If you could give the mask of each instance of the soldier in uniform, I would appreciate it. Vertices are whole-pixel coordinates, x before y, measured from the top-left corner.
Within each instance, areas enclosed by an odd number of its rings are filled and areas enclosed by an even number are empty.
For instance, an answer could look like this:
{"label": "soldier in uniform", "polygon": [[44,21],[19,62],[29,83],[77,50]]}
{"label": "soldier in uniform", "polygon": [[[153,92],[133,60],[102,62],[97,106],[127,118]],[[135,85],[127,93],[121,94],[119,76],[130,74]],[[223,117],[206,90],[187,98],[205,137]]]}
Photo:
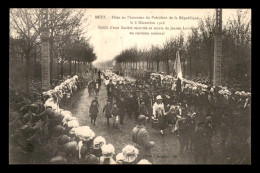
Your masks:
{"label": "soldier in uniform", "polygon": [[188,126],[187,124],[188,132],[188,139],[187,144],[188,142],[187,151],[190,152],[194,152],[194,143],[195,137],[194,139],[195,129],[195,114],[197,114],[191,111],[193,110],[189,110],[188,114],[187,115],[187,120]]}
{"label": "soldier in uniform", "polygon": [[115,103],[114,102],[113,107],[111,111],[111,115],[113,119],[113,127],[115,128],[119,128],[118,125],[117,119],[119,118],[119,111],[117,107],[117,104]]}
{"label": "soldier in uniform", "polygon": [[200,122],[198,125],[198,129],[195,133],[195,138],[194,149],[195,153],[194,158],[196,163],[201,164],[205,164],[207,163],[208,155],[208,148],[207,137],[205,131],[205,122]]}
{"label": "soldier in uniform", "polygon": [[105,105],[103,109],[103,114],[105,111],[105,115],[107,119],[107,125],[109,126],[110,125],[109,120],[110,117],[111,119],[111,116],[112,104],[110,100],[107,100],[107,104]]}
{"label": "soldier in uniform", "polygon": [[138,161],[140,161],[142,159],[146,159],[150,162],[153,163],[153,161],[152,148],[153,148],[155,144],[154,142],[149,140],[149,135],[145,127],[146,123],[146,116],[142,115],[139,115],[137,121],[138,125],[133,129],[132,134],[132,141],[135,145],[135,146],[139,151],[139,157]]}
{"label": "soldier in uniform", "polygon": [[139,107],[138,111],[139,115],[144,115],[149,118],[149,114],[147,108],[145,104],[145,102],[142,98],[141,100],[141,105]]}
{"label": "soldier in uniform", "polygon": [[126,111],[126,106],[125,99],[121,96],[118,102],[119,114],[120,120],[120,124],[124,124],[124,120]]}
{"label": "soldier in uniform", "polygon": [[133,106],[134,102],[133,95],[130,93],[129,93],[126,100],[126,109],[127,115],[129,119],[132,119],[133,110]]}
{"label": "soldier in uniform", "polygon": [[88,83],[88,89],[89,97],[92,93],[92,88],[93,90],[92,86],[92,82],[90,80]]}
{"label": "soldier in uniform", "polygon": [[188,129],[187,114],[185,110],[185,108],[182,112],[181,119],[178,120],[178,131],[179,135],[180,149],[180,155],[184,154],[183,153],[184,147],[186,147],[186,151],[187,151],[188,141]]}
{"label": "soldier in uniform", "polygon": [[112,80],[110,80],[108,85],[107,86],[107,92],[108,100],[109,98],[112,102],[113,93],[114,89],[114,84],[113,86]]}
{"label": "soldier in uniform", "polygon": [[137,122],[138,116],[138,106],[139,108],[138,99],[137,93],[136,90],[133,94],[133,110],[135,119]]}

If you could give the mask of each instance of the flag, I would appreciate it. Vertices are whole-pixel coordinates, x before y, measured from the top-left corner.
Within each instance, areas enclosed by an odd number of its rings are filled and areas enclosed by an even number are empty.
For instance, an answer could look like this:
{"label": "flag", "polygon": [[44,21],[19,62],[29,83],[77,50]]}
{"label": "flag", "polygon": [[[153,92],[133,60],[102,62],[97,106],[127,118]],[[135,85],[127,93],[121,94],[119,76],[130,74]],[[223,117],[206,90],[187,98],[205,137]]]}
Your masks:
{"label": "flag", "polygon": [[182,75],[181,64],[180,59],[179,50],[177,50],[176,55],[176,59],[174,65],[175,72],[177,73],[177,77],[182,80]]}

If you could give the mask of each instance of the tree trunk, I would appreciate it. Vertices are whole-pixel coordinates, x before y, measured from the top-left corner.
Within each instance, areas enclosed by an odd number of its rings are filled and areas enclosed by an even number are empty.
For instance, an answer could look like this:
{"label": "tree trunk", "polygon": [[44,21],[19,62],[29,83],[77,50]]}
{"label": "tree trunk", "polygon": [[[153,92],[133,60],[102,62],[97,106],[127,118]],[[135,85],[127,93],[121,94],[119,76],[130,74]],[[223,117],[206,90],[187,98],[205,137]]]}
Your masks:
{"label": "tree trunk", "polygon": [[74,72],[75,70],[75,76],[76,74],[76,61],[74,61],[74,68],[75,66]]}
{"label": "tree trunk", "polygon": [[34,77],[36,80],[37,76],[37,69],[36,65],[37,65],[36,61],[37,55],[37,51],[35,49],[35,53],[34,64]]}
{"label": "tree trunk", "polygon": [[52,84],[53,76],[53,45],[51,41],[50,42],[50,81]]}
{"label": "tree trunk", "polygon": [[159,71],[159,62],[161,61],[157,61],[157,74]]}
{"label": "tree trunk", "polygon": [[57,58],[56,71],[57,75],[57,79],[60,79],[59,70],[59,65],[58,58]]}
{"label": "tree trunk", "polygon": [[167,75],[169,75],[169,60],[167,58],[166,63],[166,67]]}
{"label": "tree trunk", "polygon": [[183,65],[184,63],[183,68],[183,76],[187,75],[185,73],[185,68],[186,64],[185,66],[186,59],[184,59],[184,61]]}
{"label": "tree trunk", "polygon": [[62,59],[61,64],[61,79],[63,76],[63,65],[64,61]]}
{"label": "tree trunk", "polygon": [[71,77],[72,71],[72,62],[71,61],[73,60],[70,60],[69,63],[70,67],[70,71],[69,72]]}
{"label": "tree trunk", "polygon": [[78,74],[80,70],[79,69],[79,64],[80,62],[78,60]]}
{"label": "tree trunk", "polygon": [[29,93],[30,87],[29,89],[30,77],[30,59],[29,55],[30,54],[26,55],[26,92]]}
{"label": "tree trunk", "polygon": [[192,77],[191,66],[191,56],[190,59],[190,77]]}
{"label": "tree trunk", "polygon": [[211,84],[212,79],[211,75],[212,77],[212,66],[211,57],[210,55],[209,62],[209,80]]}
{"label": "tree trunk", "polygon": [[147,67],[147,71],[149,71],[149,62],[147,58],[147,65],[146,63]]}

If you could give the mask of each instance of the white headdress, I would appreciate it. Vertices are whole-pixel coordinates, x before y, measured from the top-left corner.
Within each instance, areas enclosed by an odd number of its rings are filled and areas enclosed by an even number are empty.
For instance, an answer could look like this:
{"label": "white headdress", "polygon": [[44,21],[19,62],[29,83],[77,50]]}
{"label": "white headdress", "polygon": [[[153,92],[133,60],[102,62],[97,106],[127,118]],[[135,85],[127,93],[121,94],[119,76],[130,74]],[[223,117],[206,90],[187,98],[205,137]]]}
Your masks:
{"label": "white headdress", "polygon": [[151,164],[148,160],[144,159],[140,160],[137,164]]}
{"label": "white headdress", "polygon": [[126,163],[127,162],[132,162],[136,159],[138,154],[139,154],[139,150],[133,146],[131,145],[126,145],[122,150],[123,155],[124,155]]}
{"label": "white headdress", "polygon": [[97,136],[94,140],[93,142],[94,148],[95,149],[100,149],[96,147],[97,144],[101,145],[98,147],[102,147],[102,145],[106,144],[106,140],[101,136]]}
{"label": "white headdress", "polygon": [[115,154],[115,150],[113,145],[111,144],[104,144],[104,146],[103,144],[101,148],[102,152],[102,155],[106,157],[111,157]]}

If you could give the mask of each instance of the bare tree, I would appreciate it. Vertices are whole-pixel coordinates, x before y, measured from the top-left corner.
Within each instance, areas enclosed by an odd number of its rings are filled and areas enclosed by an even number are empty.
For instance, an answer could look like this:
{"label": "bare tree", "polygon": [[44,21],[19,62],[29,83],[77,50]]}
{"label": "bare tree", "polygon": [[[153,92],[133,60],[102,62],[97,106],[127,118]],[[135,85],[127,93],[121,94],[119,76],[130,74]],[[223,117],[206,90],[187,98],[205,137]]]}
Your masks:
{"label": "bare tree", "polygon": [[29,91],[30,71],[30,66],[31,66],[30,62],[30,58],[32,51],[39,40],[39,32],[40,28],[38,27],[41,25],[37,24],[40,22],[36,15],[35,14],[33,9],[10,9],[10,34],[17,37],[20,50],[19,52],[18,52],[20,56],[25,58],[26,66],[26,90]]}
{"label": "bare tree", "polygon": [[201,44],[199,44],[199,49],[198,49],[200,57],[205,59],[205,62],[209,62],[207,66],[209,67],[208,71],[210,83],[212,81],[213,73],[213,66],[214,50],[213,51],[214,45],[214,35],[213,35],[215,27],[215,20],[214,16],[208,16],[199,22],[199,30],[201,34]]}
{"label": "bare tree", "polygon": [[[76,32],[79,33],[79,32],[83,33],[84,29],[81,24],[87,20],[84,16],[84,10],[74,9],[70,9],[64,8],[60,9],[52,8],[53,9],[49,9],[48,14],[49,12],[49,21],[48,26],[50,33],[50,40],[49,38],[50,44],[50,63],[51,69],[50,67],[51,82],[53,78],[53,62],[54,58],[58,58],[59,54],[56,50],[59,50],[60,46],[64,46],[62,45],[65,44],[66,40],[73,36]],[[64,40],[65,42],[60,43],[61,40]],[[63,39],[59,38],[63,36]]]}
{"label": "bare tree", "polygon": [[[230,79],[234,78],[238,81],[244,81],[243,83],[245,84],[249,84],[251,82],[244,82],[246,81],[244,80],[248,80],[252,77],[250,76],[251,72],[251,18],[248,18],[248,10],[236,10],[236,14],[231,18],[233,19],[229,19],[225,27],[223,39],[223,54],[226,60],[226,64],[223,64],[224,68],[227,70],[227,74]],[[231,66],[227,66],[227,64],[234,64]]]}

